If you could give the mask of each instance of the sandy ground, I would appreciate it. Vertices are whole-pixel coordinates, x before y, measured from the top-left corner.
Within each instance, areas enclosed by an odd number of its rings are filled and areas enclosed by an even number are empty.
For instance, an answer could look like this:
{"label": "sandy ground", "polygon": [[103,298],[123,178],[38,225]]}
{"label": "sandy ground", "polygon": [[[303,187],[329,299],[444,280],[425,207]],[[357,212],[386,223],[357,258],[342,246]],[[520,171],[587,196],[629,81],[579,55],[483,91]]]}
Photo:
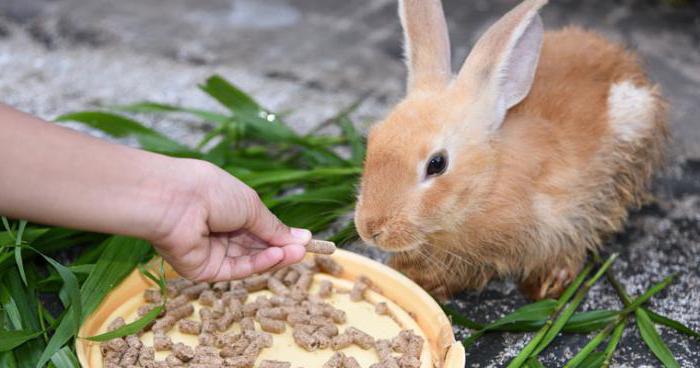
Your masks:
{"label": "sandy ground", "polygon": [[[404,70],[401,60],[400,30],[393,0],[0,0],[0,101],[49,119],[62,113],[145,99],[218,109],[195,86],[216,72],[236,83],[273,110],[290,113],[288,120],[301,132],[361,98],[365,100],[353,117],[362,128],[381,116],[402,95]],[[615,269],[630,293],[639,293],[669,273],[679,272],[678,281],[652,300],[653,308],[700,331],[700,241],[700,103],[700,4],[696,1],[678,9],[654,0],[603,1],[554,0],[542,13],[547,28],[573,23],[593,28],[639,51],[653,79],[660,84],[672,107],[670,115],[675,142],[670,163],[656,185],[658,201],[633,215],[625,232],[609,242],[608,250],[622,253]],[[460,64],[479,33],[516,2],[512,0],[446,1],[445,6],[452,36],[454,65]],[[526,302],[510,282],[494,282],[482,294],[467,293],[455,297],[452,303],[477,320],[490,320]],[[478,367],[503,366],[528,340],[526,334],[488,335],[468,352],[468,365]],[[613,367],[660,366],[643,344],[635,327],[627,329]],[[683,367],[700,367],[700,343],[666,329],[660,330]],[[589,337],[581,335],[565,335],[543,355],[547,366],[561,366]],[[154,121],[154,127],[183,142],[194,143],[202,133],[203,127],[186,120]],[[612,289],[604,282],[593,289],[583,309],[621,307]],[[355,249],[381,259],[380,255],[355,244]]]}

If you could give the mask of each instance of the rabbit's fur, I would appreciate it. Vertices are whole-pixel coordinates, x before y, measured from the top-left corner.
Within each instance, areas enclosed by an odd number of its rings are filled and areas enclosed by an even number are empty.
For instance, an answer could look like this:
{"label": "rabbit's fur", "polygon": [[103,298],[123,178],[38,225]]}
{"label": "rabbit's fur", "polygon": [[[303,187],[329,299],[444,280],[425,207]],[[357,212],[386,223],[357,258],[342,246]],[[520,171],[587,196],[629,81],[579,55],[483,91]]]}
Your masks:
{"label": "rabbit's fur", "polygon": [[[648,185],[656,168],[660,167],[668,135],[664,104],[657,87],[648,81],[634,54],[592,32],[573,27],[544,32],[537,12],[547,0],[526,0],[504,16],[481,37],[456,76],[451,70],[446,26],[440,0],[400,0],[400,14],[405,33],[408,71],[407,96],[383,120],[372,127],[368,139],[368,149],[355,218],[357,230],[365,241],[393,253],[389,263],[437,296],[444,297],[467,288],[481,288],[493,277],[512,277],[519,281],[523,292],[535,299],[558,296],[579,271],[589,250],[597,251],[606,235],[621,230],[630,208],[640,206],[648,197]],[[426,177],[426,164],[437,151],[447,156],[447,170],[441,175]]]}

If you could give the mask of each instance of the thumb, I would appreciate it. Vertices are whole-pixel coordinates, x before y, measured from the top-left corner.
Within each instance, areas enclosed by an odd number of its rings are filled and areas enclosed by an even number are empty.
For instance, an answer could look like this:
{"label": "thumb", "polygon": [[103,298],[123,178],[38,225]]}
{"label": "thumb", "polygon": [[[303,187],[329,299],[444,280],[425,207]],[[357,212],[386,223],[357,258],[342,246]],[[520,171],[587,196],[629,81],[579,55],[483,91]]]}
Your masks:
{"label": "thumb", "polygon": [[305,245],[310,241],[312,236],[310,230],[289,227],[280,221],[264,204],[256,194],[249,202],[248,215],[244,227],[250,232],[262,240],[273,246],[280,246],[296,244],[299,245]]}

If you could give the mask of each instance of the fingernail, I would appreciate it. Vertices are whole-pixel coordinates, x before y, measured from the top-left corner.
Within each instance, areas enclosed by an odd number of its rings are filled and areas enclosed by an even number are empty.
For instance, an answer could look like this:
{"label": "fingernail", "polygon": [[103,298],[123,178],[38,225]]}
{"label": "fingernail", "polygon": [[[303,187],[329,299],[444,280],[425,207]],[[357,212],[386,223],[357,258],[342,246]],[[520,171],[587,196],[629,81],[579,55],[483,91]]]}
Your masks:
{"label": "fingernail", "polygon": [[311,237],[311,233],[309,230],[305,229],[295,228],[291,228],[290,232],[292,236],[293,237],[298,240],[304,242],[308,241]]}

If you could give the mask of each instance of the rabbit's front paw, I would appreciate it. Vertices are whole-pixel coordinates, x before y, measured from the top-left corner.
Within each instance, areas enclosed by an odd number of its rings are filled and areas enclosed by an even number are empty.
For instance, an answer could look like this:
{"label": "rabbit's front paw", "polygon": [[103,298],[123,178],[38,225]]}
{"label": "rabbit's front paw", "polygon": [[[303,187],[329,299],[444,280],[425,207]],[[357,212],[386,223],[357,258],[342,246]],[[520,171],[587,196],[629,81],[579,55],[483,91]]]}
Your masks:
{"label": "rabbit's front paw", "polygon": [[578,272],[578,268],[572,267],[556,267],[548,272],[538,273],[529,277],[520,283],[520,289],[527,297],[533,300],[540,300],[550,298],[555,299],[559,297],[570,283]]}

